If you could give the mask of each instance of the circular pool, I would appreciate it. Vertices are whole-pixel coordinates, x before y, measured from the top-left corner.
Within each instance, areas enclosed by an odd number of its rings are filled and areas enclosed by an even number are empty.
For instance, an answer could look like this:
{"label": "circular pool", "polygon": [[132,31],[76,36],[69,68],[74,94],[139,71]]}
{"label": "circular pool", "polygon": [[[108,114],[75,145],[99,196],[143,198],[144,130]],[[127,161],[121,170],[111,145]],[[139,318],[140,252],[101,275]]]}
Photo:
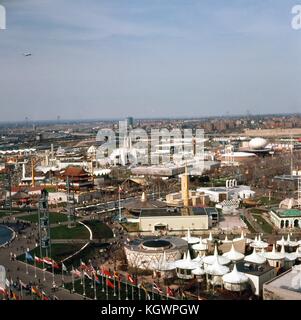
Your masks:
{"label": "circular pool", "polygon": [[13,230],[3,225],[0,225],[0,247],[4,245],[8,242],[13,238],[14,234]]}

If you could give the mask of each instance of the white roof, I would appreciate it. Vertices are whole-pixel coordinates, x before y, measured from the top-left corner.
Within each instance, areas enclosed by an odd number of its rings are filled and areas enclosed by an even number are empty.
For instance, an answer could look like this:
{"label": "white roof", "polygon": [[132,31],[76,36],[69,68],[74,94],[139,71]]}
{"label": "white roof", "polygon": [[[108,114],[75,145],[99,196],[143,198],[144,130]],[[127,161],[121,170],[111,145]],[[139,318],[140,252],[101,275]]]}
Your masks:
{"label": "white roof", "polygon": [[255,239],[250,245],[251,247],[259,249],[266,248],[267,248],[269,244],[268,243],[261,240],[261,236],[259,234],[258,238],[258,240],[256,236]]}
{"label": "white roof", "polygon": [[192,261],[191,258],[189,250],[188,249],[186,257],[185,254],[183,258],[183,259],[178,260],[174,262],[174,266],[177,268],[182,269],[192,270],[197,268],[199,267],[199,263],[195,261]]}
{"label": "white roof", "polygon": [[189,227],[187,231],[187,236],[182,238],[184,240],[188,242],[188,244],[194,244],[199,243],[199,238],[197,237],[192,237],[190,231]]}
{"label": "white roof", "polygon": [[244,261],[251,263],[258,264],[262,264],[266,262],[266,258],[265,257],[260,255],[256,252],[256,248],[254,248],[252,254],[245,256]]}
{"label": "white roof", "polygon": [[217,246],[215,246],[214,254],[212,255],[206,256],[203,258],[203,262],[208,265],[213,265],[217,260],[220,265],[226,265],[230,263],[232,261],[226,257],[218,255]]}
{"label": "white roof", "polygon": [[209,237],[202,240],[202,243],[207,244],[207,243],[212,241],[213,239],[212,234],[210,231]]}
{"label": "white roof", "polygon": [[230,251],[227,252],[223,254],[223,256],[229,259],[234,262],[237,261],[239,261],[243,259],[244,258],[244,254],[241,253],[237,251],[234,247],[233,242],[230,250]]}
{"label": "white roof", "polygon": [[208,245],[202,242],[202,240],[203,242],[202,237],[199,238],[199,243],[192,245],[192,249],[196,250],[197,251],[203,251],[207,250],[208,246]]}
{"label": "white roof", "polygon": [[219,259],[218,261],[217,258],[213,264],[208,266],[205,271],[207,273],[214,276],[222,276],[229,272],[229,268],[227,266],[219,264]]}
{"label": "white roof", "polygon": [[273,245],[273,250],[271,252],[267,252],[263,253],[263,255],[266,259],[271,260],[281,260],[285,259],[285,253],[281,252],[277,252],[275,248],[275,245]]}
{"label": "white roof", "polygon": [[227,234],[224,240],[221,241],[224,243],[231,243],[232,241],[233,240],[229,240]]}
{"label": "white roof", "polygon": [[240,272],[237,271],[237,268],[235,263],[234,266],[231,272],[227,274],[226,274],[222,277],[224,282],[232,284],[240,284],[245,283],[249,281],[249,279],[244,273]]}
{"label": "white roof", "polygon": [[301,258],[301,252],[300,248],[297,248],[295,252],[291,253],[291,254],[295,256],[295,259]]}
{"label": "white roof", "polygon": [[283,246],[282,244],[281,251],[281,252],[279,253],[284,254],[285,260],[286,261],[292,261],[296,260],[296,254],[294,253],[289,253],[285,252],[284,244]]}
{"label": "white roof", "polygon": [[167,271],[174,270],[176,267],[174,262],[168,262],[166,258],[166,252],[164,251],[162,259],[157,263],[155,265],[155,269],[159,270],[160,271]]}
{"label": "white roof", "polygon": [[193,270],[192,271],[191,273],[195,275],[201,276],[199,275],[204,275],[205,273],[204,269],[203,269],[200,267],[197,268]]}
{"label": "white roof", "polygon": [[203,263],[203,257],[204,259],[205,255],[202,256],[198,255],[195,259],[191,260],[197,262],[201,264]]}

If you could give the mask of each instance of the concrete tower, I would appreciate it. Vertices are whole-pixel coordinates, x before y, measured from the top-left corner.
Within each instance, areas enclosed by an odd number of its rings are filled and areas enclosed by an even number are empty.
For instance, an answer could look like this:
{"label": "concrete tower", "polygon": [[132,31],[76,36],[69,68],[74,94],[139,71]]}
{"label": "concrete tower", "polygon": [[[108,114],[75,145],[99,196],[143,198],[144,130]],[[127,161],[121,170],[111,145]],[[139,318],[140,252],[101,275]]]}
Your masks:
{"label": "concrete tower", "polygon": [[189,205],[189,178],[187,166],[185,166],[185,173],[181,175],[181,189],[183,204],[186,207],[190,206]]}

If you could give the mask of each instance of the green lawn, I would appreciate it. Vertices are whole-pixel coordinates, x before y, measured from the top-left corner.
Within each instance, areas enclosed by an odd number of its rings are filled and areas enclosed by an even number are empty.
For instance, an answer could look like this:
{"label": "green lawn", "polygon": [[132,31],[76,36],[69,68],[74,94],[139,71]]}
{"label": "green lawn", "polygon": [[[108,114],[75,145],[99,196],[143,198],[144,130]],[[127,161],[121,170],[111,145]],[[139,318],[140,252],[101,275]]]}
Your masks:
{"label": "green lawn", "polygon": [[269,200],[269,197],[263,196],[264,197],[260,197],[259,200],[262,205],[269,205],[278,204],[279,202],[280,201],[275,198],[271,197],[271,200]]}
{"label": "green lawn", "polygon": [[83,221],[92,231],[93,235],[93,239],[108,239],[113,237],[113,233],[111,229],[105,224],[98,220],[89,220],[87,221]]}
{"label": "green lawn", "polygon": [[[50,224],[56,224],[60,222],[64,222],[68,220],[68,219],[67,215],[59,213],[51,212],[49,214]],[[20,216],[19,219],[20,219],[33,223],[38,223],[38,214],[37,212],[29,215]]]}
{"label": "green lawn", "polygon": [[76,226],[72,228],[68,228],[67,225],[65,225],[54,227],[50,229],[51,238],[54,239],[89,239],[89,232],[84,226],[80,224],[76,224]]}
{"label": "green lawn", "polygon": [[267,233],[271,234],[273,232],[273,228],[271,224],[270,224],[259,214],[253,214],[253,216],[256,220],[257,218],[257,222],[261,227],[265,233]]}
{"label": "green lawn", "polygon": [[[69,245],[63,244],[52,244],[51,247],[51,258],[58,262],[62,260],[76,252],[84,245],[80,244],[67,244]],[[34,258],[34,254],[35,255],[41,258],[40,247],[37,247],[30,251],[30,253]],[[18,260],[25,261],[24,253],[18,257]],[[46,253],[43,249],[42,254],[43,257],[47,256],[46,255]],[[29,262],[28,263],[34,264],[35,263],[27,261]],[[38,267],[42,267],[42,263],[41,265],[38,265]]]}
{"label": "green lawn", "polygon": [[241,219],[245,222],[248,228],[251,233],[256,233],[256,231],[245,217],[241,215]]}

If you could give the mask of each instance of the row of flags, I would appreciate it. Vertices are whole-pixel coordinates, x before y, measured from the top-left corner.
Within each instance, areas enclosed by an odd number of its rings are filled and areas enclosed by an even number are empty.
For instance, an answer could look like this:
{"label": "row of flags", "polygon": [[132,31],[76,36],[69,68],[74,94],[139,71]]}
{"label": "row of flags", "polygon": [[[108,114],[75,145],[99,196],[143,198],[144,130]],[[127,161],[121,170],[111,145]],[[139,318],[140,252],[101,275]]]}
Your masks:
{"label": "row of flags", "polygon": [[[79,268],[75,270],[72,266],[71,274],[76,278],[80,278],[84,276],[91,280],[95,280],[96,283],[100,285],[101,282],[98,276],[106,277],[106,285],[112,289],[115,289],[115,281],[117,280],[118,284],[118,288],[120,288],[120,283],[123,277],[121,274],[116,271],[113,272],[113,275],[107,268],[101,267],[97,270],[90,264],[86,264],[81,261]],[[141,289],[145,292],[145,296],[150,299],[149,293],[145,286],[143,282],[138,283],[138,279],[128,273],[125,280],[131,284],[131,285]],[[156,293],[161,295],[165,293],[162,288],[154,281],[152,288]],[[166,291],[166,295],[169,297],[175,297],[176,293],[177,292],[167,286]]]}
{"label": "row of flags", "polygon": [[41,258],[35,255],[34,254],[34,258],[29,252],[25,252],[25,259],[28,261],[32,261],[35,263],[44,263],[48,265],[53,267],[55,269],[61,269],[66,272],[67,272],[67,269],[63,262],[60,263],[60,264],[56,262],[52,259],[48,257]]}
{"label": "row of flags", "polygon": [[20,295],[13,291],[17,284],[14,283],[12,279],[10,280],[6,279],[5,284],[5,288],[1,287],[0,288],[0,294],[2,294],[6,300],[22,300],[23,298],[23,293],[22,295],[23,290],[29,292],[33,295],[42,300],[50,300],[49,296],[42,290],[40,291],[36,286],[28,285],[23,282],[20,279],[18,284],[20,289],[21,293]]}

